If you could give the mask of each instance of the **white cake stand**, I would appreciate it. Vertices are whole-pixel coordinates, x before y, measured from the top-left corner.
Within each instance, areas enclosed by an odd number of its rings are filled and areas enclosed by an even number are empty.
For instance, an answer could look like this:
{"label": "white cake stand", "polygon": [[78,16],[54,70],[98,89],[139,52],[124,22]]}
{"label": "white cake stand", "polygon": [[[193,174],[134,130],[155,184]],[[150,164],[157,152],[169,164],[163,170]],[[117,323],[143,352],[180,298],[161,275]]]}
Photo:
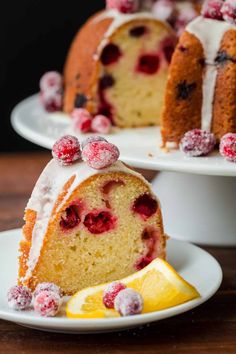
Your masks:
{"label": "white cake stand", "polygon": [[[236,246],[236,164],[225,161],[216,151],[208,157],[194,158],[188,158],[179,151],[175,151],[167,153],[160,149],[161,141],[159,128],[116,129],[105,138],[119,146],[121,153],[121,160],[135,167],[152,170],[159,172],[153,182],[154,190],[161,201],[166,232],[174,238],[206,245],[231,246]],[[19,134],[28,140],[46,148],[51,148],[56,139],[66,133],[72,133],[69,122],[62,113],[50,114],[46,113],[39,104],[38,95],[34,95],[23,101],[15,107],[12,113],[11,121],[14,128]],[[84,139],[87,135],[80,135],[79,139]]]}

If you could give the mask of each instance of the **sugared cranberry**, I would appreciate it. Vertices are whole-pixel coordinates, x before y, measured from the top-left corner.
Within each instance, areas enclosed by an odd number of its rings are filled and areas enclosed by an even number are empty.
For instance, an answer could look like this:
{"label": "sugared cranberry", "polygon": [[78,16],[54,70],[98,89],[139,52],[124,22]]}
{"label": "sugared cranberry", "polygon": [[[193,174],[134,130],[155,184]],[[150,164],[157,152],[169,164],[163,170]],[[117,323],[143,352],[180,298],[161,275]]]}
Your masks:
{"label": "sugared cranberry", "polygon": [[139,72],[146,74],[151,75],[155,74],[158,70],[160,65],[160,59],[158,55],[146,54],[147,55],[142,55],[139,59],[136,70]]}
{"label": "sugared cranberry", "polygon": [[214,134],[210,133],[210,132],[198,129],[194,129],[194,130],[189,131],[185,134],[180,143],[180,149],[187,155],[193,157],[204,156],[208,155],[211,151],[213,151],[216,141],[215,140]]}
{"label": "sugared cranberry", "polygon": [[110,230],[114,229],[116,221],[116,219],[110,212],[106,211],[101,211],[103,212],[92,212],[86,215],[84,222],[85,227],[93,234],[99,234],[110,231]]}
{"label": "sugared cranberry", "polygon": [[77,138],[73,136],[68,135],[63,137],[56,141],[57,142],[53,145],[52,152],[53,157],[62,165],[69,165],[73,163],[75,161],[81,158],[81,153],[80,146],[79,142]]}
{"label": "sugared cranberry", "polygon": [[116,63],[120,58],[122,54],[118,46],[114,44],[110,43],[111,44],[106,45],[103,50],[101,56],[101,60],[102,64],[106,66],[109,65]]}
{"label": "sugared cranberry", "polygon": [[61,74],[55,71],[50,71],[52,72],[48,72],[43,75],[40,80],[40,90],[44,92],[45,91],[57,91],[61,90],[62,86],[62,78]]}
{"label": "sugared cranberry", "polygon": [[143,309],[143,301],[142,297],[139,293],[132,289],[128,288],[125,289],[120,291],[116,297],[114,303],[115,310],[119,312],[121,316],[129,316],[133,315],[142,314],[141,313]]}
{"label": "sugared cranberry", "polygon": [[116,297],[120,291],[125,289],[126,287],[127,286],[119,282],[113,282],[106,287],[103,294],[103,303],[106,307],[110,309],[114,309],[114,301]]}
{"label": "sugared cranberry", "polygon": [[90,143],[85,146],[82,151],[82,157],[85,162],[92,168],[99,170],[110,166],[115,163],[118,159],[120,154],[118,148],[114,145],[104,141],[96,141],[91,143]]}
{"label": "sugared cranberry", "polygon": [[159,0],[155,2],[152,9],[153,14],[159,19],[163,21],[171,21],[172,19],[175,15],[176,9],[174,1],[168,0]]}
{"label": "sugared cranberry", "polygon": [[131,28],[129,32],[131,37],[135,37],[137,38],[141,37],[148,32],[148,31],[147,27],[143,26],[137,26],[132,28]]}
{"label": "sugared cranberry", "polygon": [[152,196],[148,194],[144,194],[137,198],[134,203],[132,208],[134,212],[135,212],[141,215],[141,216],[149,218],[150,217],[157,212],[158,204],[157,202]]}
{"label": "sugared cranberry", "polygon": [[33,295],[34,297],[35,298],[40,292],[45,291],[51,291],[56,293],[60,296],[62,296],[62,292],[61,290],[56,284],[48,282],[42,282],[44,283],[39,283],[36,288]]}
{"label": "sugared cranberry", "polygon": [[143,257],[139,260],[137,262],[135,266],[135,267],[138,271],[141,270],[151,263],[153,261],[154,257],[150,256],[145,256]]}
{"label": "sugared cranberry", "polygon": [[217,20],[222,20],[222,11],[221,13],[222,5],[224,4],[223,0],[207,0],[206,2],[205,0],[204,6],[203,4],[201,15],[202,13],[203,17]]}
{"label": "sugared cranberry", "polygon": [[137,0],[106,0],[107,8],[108,9],[115,9],[121,12],[122,13],[133,13],[137,11],[139,6],[139,1]]}
{"label": "sugared cranberry", "polygon": [[236,163],[236,133],[228,133],[222,137],[220,144],[220,154],[228,161]]}
{"label": "sugared cranberry", "polygon": [[230,23],[235,24],[236,24],[236,1],[234,0],[226,0],[226,1],[221,3],[223,3],[221,10],[222,15],[224,20],[225,20]]}
{"label": "sugared cranberry", "polygon": [[35,297],[34,302],[34,308],[35,312],[44,317],[54,317],[59,312],[62,302],[62,300],[59,294],[53,291],[49,291],[46,290],[42,291]]}
{"label": "sugared cranberry", "polygon": [[189,6],[181,10],[178,15],[175,22],[174,23],[174,27],[176,31],[178,36],[180,36],[184,31],[188,23],[198,16],[198,13],[192,4],[189,4]]}
{"label": "sugared cranberry", "polygon": [[90,113],[85,109],[81,108],[76,108],[72,111],[71,115],[72,119],[72,125],[75,130],[75,131],[83,133],[90,131],[92,122],[92,117]]}
{"label": "sugared cranberry", "polygon": [[50,113],[56,112],[61,110],[62,108],[62,93],[59,91],[50,90],[48,91],[42,91],[40,94],[40,101],[45,110]]}
{"label": "sugared cranberry", "polygon": [[89,137],[83,141],[81,145],[82,149],[88,144],[93,142],[102,141],[106,142],[108,141],[104,138],[100,136],[91,136]]}
{"label": "sugared cranberry", "polygon": [[185,80],[176,85],[177,93],[177,99],[181,100],[185,100],[189,98],[189,97],[193,92],[196,88],[197,87],[196,83],[187,83],[187,81]]}
{"label": "sugared cranberry", "polygon": [[115,82],[115,81],[112,75],[108,74],[107,74],[103,76],[100,80],[99,86],[100,90],[104,90],[109,88],[113,86]]}
{"label": "sugared cranberry", "polygon": [[60,225],[63,230],[70,230],[74,228],[79,225],[80,221],[78,210],[78,206],[76,205],[71,205],[70,207],[66,208],[65,213],[66,214],[62,216],[60,221]]}
{"label": "sugared cranberry", "polygon": [[7,294],[7,299],[9,307],[15,310],[22,311],[20,310],[24,310],[30,307],[32,299],[32,295],[31,290],[24,286],[15,286],[11,288],[10,288]]}
{"label": "sugared cranberry", "polygon": [[111,128],[111,121],[106,116],[102,115],[96,115],[92,121],[91,128],[93,132],[101,134],[107,134],[110,132]]}

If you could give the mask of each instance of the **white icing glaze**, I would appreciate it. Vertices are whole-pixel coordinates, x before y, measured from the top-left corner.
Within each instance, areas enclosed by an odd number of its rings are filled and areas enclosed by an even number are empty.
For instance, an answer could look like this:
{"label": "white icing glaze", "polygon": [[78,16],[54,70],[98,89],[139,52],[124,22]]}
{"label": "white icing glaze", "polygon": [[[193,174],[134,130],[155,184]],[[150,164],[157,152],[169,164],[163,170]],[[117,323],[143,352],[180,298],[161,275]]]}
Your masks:
{"label": "white icing glaze", "polygon": [[214,97],[217,74],[217,67],[215,64],[215,59],[220,48],[221,42],[225,33],[232,28],[235,29],[236,27],[224,21],[220,21],[216,20],[203,18],[204,17],[200,16],[187,25],[186,30],[197,37],[201,43],[203,47],[205,56],[206,65],[206,69],[205,74],[203,80],[203,86],[202,93],[203,91],[202,117],[202,129],[210,131],[211,129],[212,118]]}
{"label": "white icing glaze", "polygon": [[100,174],[115,172],[122,172],[136,176],[141,179],[150,187],[149,183],[144,179],[142,175],[126,167],[122,162],[118,161],[110,167],[99,171],[91,168],[85,163],[80,161],[70,166],[60,166],[56,160],[52,159],[43,171],[36,184],[26,208],[37,212],[35,225],[32,234],[32,243],[27,264],[28,268],[26,275],[22,281],[24,281],[30,277],[38,261],[43,243],[44,237],[51,219],[53,217],[52,212],[59,196],[62,192],[63,188],[70,178],[74,176],[74,180],[62,202],[56,207],[58,212],[60,209],[69,198],[74,190],[84,181],[88,178],[99,173]]}
{"label": "white icing glaze", "polygon": [[[97,52],[94,56],[94,59],[97,60],[99,59],[101,51],[105,46],[108,43],[109,39],[118,28],[123,25],[131,21],[138,20],[149,19],[158,21],[157,20],[156,16],[150,12],[138,12],[131,14],[123,14],[118,11],[118,10],[113,9],[111,10],[106,10],[99,16],[94,19],[95,24],[108,18],[112,18],[113,20],[109,27],[105,33],[103,38],[99,46],[98,47]],[[160,20],[159,21],[164,23],[165,24],[167,28],[170,27],[167,23]]]}

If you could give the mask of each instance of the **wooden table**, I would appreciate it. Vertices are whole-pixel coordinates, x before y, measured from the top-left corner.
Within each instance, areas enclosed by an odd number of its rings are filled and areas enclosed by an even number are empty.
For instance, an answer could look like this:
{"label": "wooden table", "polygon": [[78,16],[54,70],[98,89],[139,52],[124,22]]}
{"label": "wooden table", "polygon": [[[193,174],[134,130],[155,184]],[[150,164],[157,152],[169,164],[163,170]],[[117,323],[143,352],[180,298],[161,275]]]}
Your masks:
{"label": "wooden table", "polygon": [[[0,354],[11,353],[38,353],[42,354],[53,353],[111,354],[146,354],[191,353],[203,354],[212,353],[217,354],[236,353],[236,249],[227,249],[208,247],[207,250],[221,263],[224,273],[224,281],[218,293],[208,302],[196,309],[185,314],[137,329],[118,333],[93,335],[68,335],[42,332],[21,327],[15,324],[0,320]],[[49,153],[26,153],[22,154],[0,154],[0,231],[20,227],[22,223],[23,211],[34,184],[40,172],[50,158]],[[150,172],[147,177],[151,177]]]}

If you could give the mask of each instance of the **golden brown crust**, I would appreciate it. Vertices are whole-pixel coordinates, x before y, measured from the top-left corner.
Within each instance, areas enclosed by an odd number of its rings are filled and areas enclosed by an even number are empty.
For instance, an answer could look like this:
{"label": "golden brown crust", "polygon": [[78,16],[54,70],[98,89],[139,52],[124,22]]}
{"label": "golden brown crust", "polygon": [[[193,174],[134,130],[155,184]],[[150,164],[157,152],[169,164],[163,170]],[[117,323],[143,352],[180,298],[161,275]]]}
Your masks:
{"label": "golden brown crust", "polygon": [[[164,108],[161,122],[163,142],[164,146],[168,142],[174,142],[178,144],[181,138],[185,132],[192,129],[201,127],[202,88],[204,64],[204,54],[202,46],[198,39],[193,35],[187,32],[184,32],[180,39],[173,56],[169,71],[167,86],[166,90]],[[181,86],[186,87],[187,93],[181,92]]]}
{"label": "golden brown crust", "polygon": [[215,90],[215,97],[213,109],[213,114],[212,129],[218,141],[225,134],[229,132],[236,132],[236,30],[231,30],[226,32],[223,38],[221,45],[220,52],[225,52],[231,59],[226,61],[223,63],[218,65],[218,72]]}
{"label": "golden brown crust", "polygon": [[88,100],[86,108],[92,111],[94,104],[94,86],[97,80],[98,70],[98,61],[94,60],[94,56],[96,53],[97,49],[103,38],[105,33],[114,19],[108,18],[96,22],[96,18],[102,14],[100,12],[89,19],[75,37],[70,48],[66,62],[64,72],[64,83],[65,87],[64,100],[64,106],[63,108],[65,112],[70,113],[74,108],[75,99],[77,94],[81,93],[87,96]]}

